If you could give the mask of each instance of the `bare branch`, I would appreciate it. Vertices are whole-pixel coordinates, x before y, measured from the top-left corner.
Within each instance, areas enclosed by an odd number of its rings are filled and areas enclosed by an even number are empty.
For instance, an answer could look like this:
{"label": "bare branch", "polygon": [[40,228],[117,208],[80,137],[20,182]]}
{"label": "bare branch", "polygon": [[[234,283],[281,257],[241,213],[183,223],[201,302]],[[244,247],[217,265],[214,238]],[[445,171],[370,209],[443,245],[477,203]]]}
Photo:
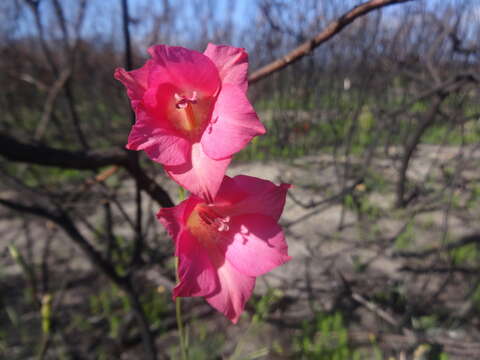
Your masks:
{"label": "bare branch", "polygon": [[174,205],[167,192],[160,186],[142,170],[137,161],[130,161],[126,152],[121,150],[94,151],[90,150],[86,151],[72,151],[57,149],[40,145],[25,144],[4,133],[0,132],[0,154],[11,161],[27,163],[46,166],[84,170],[94,170],[104,166],[113,165],[118,165],[123,167],[138,181],[140,188],[148,194],[163,207],[170,207]]}
{"label": "bare branch", "polygon": [[272,74],[296,62],[313,51],[316,48],[343,30],[348,25],[358,18],[374,10],[394,4],[407,2],[413,0],[373,0],[356,6],[333,22],[328,25],[326,29],[319,33],[314,37],[308,40],[281,58],[274,61],[262,67],[251,74],[248,79],[250,84],[255,83]]}
{"label": "bare branch", "polygon": [[71,74],[71,70],[67,68],[68,69],[63,70],[58,78],[50,89],[47,98],[45,102],[44,109],[39,123],[37,127],[35,132],[34,139],[37,141],[41,139],[46,130],[51,117],[56,99],[67,81]]}
{"label": "bare branch", "polygon": [[25,144],[4,133],[0,132],[0,155],[1,155],[12,161],[28,163],[47,166],[54,166],[63,168],[80,169],[96,169],[104,166],[116,164],[119,165],[125,165],[127,161],[127,157],[125,152],[121,150],[93,151],[72,151],[57,149],[40,145]]}
{"label": "bare branch", "polygon": [[18,203],[3,199],[0,199],[0,204],[6,207],[16,211],[27,213],[45,218],[52,221],[63,229],[70,237],[82,250],[88,257],[93,264],[97,267],[115,283],[120,286],[123,286],[123,280],[117,273],[111,264],[104,260],[102,256],[96,250],[79,231],[69,216],[65,212],[55,213],[39,206],[31,206]]}

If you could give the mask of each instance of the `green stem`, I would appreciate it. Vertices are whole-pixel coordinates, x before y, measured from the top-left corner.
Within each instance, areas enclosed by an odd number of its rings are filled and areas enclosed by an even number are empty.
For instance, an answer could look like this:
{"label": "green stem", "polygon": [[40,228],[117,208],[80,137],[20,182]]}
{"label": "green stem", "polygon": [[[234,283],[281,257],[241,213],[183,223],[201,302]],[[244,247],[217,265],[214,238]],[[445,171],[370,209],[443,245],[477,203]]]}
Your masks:
{"label": "green stem", "polygon": [[[185,337],[185,332],[183,327],[181,307],[181,298],[177,296],[175,301],[176,309],[176,316],[177,326],[179,337],[181,357],[182,360],[187,360],[188,358],[187,353],[187,349]],[[183,201],[185,198],[185,191],[183,187],[179,187],[178,192],[179,190],[179,201]],[[178,256],[175,260],[175,270],[177,284],[179,281],[178,269],[179,263],[179,259]]]}
{"label": "green stem", "polygon": [[[181,357],[182,360],[186,360],[188,359],[185,339],[185,334],[183,326],[182,318],[181,303],[181,299],[180,297],[176,297],[175,303],[176,307],[176,316],[177,326],[179,337]],[[176,258],[175,264],[175,268],[177,280],[178,283],[178,258]]]}

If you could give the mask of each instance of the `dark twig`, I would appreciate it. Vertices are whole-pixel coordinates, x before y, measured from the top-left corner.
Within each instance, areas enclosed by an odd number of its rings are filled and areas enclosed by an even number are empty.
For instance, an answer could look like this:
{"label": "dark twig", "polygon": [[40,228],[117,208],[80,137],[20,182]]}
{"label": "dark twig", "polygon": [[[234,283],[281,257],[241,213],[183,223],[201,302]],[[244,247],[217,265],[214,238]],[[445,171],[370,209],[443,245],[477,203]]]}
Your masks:
{"label": "dark twig", "polygon": [[480,244],[480,235],[476,234],[472,234],[474,235],[467,236],[457,241],[446,244],[442,247],[438,247],[424,250],[425,251],[397,251],[392,255],[398,257],[413,258],[425,258],[429,256],[437,254],[442,251],[449,251],[471,244]]}
{"label": "dark twig", "polygon": [[148,359],[156,360],[157,356],[153,336],[149,328],[148,319],[147,319],[132,283],[131,276],[123,277],[118,274],[112,264],[103,258],[101,254],[95,249],[81,233],[75,225],[69,215],[61,210],[54,212],[39,206],[30,206],[3,199],[0,199],[0,204],[10,209],[24,213],[28,213],[45,218],[53,222],[62,228],[67,233],[77,246],[84,252],[95,267],[101,270],[104,275],[105,275],[120,288],[125,291],[132,306],[135,316],[137,319],[142,337],[147,353]]}
{"label": "dark twig", "polygon": [[21,162],[40,165],[76,169],[97,169],[104,166],[111,165],[125,165],[127,162],[127,157],[125,152],[120,150],[110,150],[98,151],[94,150],[86,151],[70,151],[52,148],[47,146],[26,144],[19,141],[7,134],[0,132],[0,154],[11,161]]}
{"label": "dark twig", "polygon": [[4,133],[0,132],[0,154],[11,161],[27,163],[39,165],[82,170],[95,170],[107,165],[119,165],[123,167],[138,181],[140,188],[151,196],[161,207],[169,207],[174,206],[173,202],[167,192],[160,186],[142,170],[138,162],[129,162],[127,153],[119,149],[115,149],[100,151],[95,150],[81,151],[71,151],[53,148],[41,145],[34,145],[23,143]]}
{"label": "dark twig", "polygon": [[362,184],[365,179],[361,178],[356,180],[349,186],[345,188],[339,193],[319,201],[314,201],[312,198],[308,203],[304,203],[293,195],[293,192],[288,192],[287,195],[294,203],[300,206],[305,209],[315,208],[321,205],[341,200],[347,195],[354,191],[358,184]]}
{"label": "dark twig", "polygon": [[94,265],[98,268],[115,283],[120,286],[123,284],[122,279],[116,272],[114,268],[111,264],[104,260],[100,253],[94,248],[80,232],[73,222],[69,215],[64,212],[60,211],[56,213],[39,206],[30,206],[4,199],[0,199],[0,205],[2,205],[13,210],[21,212],[28,213],[45,218],[53,222],[62,228],[70,237],[76,245],[80,247]]}
{"label": "dark twig", "polygon": [[[146,176],[140,167],[139,162],[139,156],[137,152],[128,152],[129,162],[135,170],[135,181],[136,188],[135,192],[136,212],[136,225],[135,238],[131,260],[132,270],[137,264],[141,263],[141,255],[144,244],[142,224],[142,198],[141,194],[142,184],[142,176]],[[154,338],[149,323],[142,306],[130,281],[128,283],[128,293],[140,330],[146,358],[150,360],[157,360],[157,353]],[[129,21],[128,0],[121,0],[122,12],[123,33],[125,48],[125,64],[126,70],[131,70],[133,66],[129,26]],[[131,112],[131,123],[134,124],[135,120],[133,112]]]}

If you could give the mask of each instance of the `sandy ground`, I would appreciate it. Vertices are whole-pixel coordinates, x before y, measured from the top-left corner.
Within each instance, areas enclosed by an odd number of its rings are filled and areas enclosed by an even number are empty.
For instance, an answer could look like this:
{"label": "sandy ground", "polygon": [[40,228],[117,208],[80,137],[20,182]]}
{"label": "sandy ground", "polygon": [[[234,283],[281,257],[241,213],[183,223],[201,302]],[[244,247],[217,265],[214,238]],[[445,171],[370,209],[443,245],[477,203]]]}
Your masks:
{"label": "sandy ground", "polygon": [[[277,161],[262,163],[238,164],[229,169],[228,175],[244,174],[264,178],[277,183],[284,182],[293,184],[281,221],[284,227],[292,260],[283,266],[258,279],[255,293],[260,295],[273,288],[280,289],[285,297],[294,301],[270,316],[287,322],[310,317],[314,311],[330,311],[337,303],[344,284],[342,278],[346,278],[365,300],[375,292],[395,288],[408,298],[416,297],[420,303],[441,288],[445,278],[441,276],[427,277],[402,271],[407,266],[411,267],[435,264],[439,257],[415,259],[398,255],[403,252],[442,248],[448,242],[458,241],[467,236],[480,234],[479,209],[478,204],[463,208],[459,205],[446,209],[446,205],[437,206],[420,211],[412,222],[409,210],[394,209],[393,182],[397,173],[391,162],[380,158],[371,166],[386,185],[380,190],[359,187],[355,193],[376,210],[373,217],[362,217],[352,209],[347,209],[343,215],[343,226],[339,227],[343,211],[340,201],[327,202],[311,207],[305,205],[331,198],[341,191],[334,164],[330,155],[320,154],[287,162]],[[44,253],[54,254],[55,268],[80,274],[88,273],[93,269],[81,253],[61,231],[47,221],[39,219],[23,219],[0,210],[0,268],[3,280],[20,276],[20,267],[12,261],[7,248],[8,244],[15,244],[29,261],[41,265]],[[442,169],[459,163],[458,148],[448,147],[439,150],[432,146],[423,146],[410,167],[409,178],[415,182],[426,184],[436,190],[441,186]],[[465,203],[472,184],[478,184],[479,175],[476,170],[480,164],[480,151],[467,148],[468,164],[458,178],[461,185],[454,193],[460,203]],[[444,288],[437,302],[454,314],[469,312],[469,305],[464,301],[465,289],[460,281]],[[373,328],[379,316],[367,308],[356,327],[360,329]],[[127,212],[133,214],[135,210],[128,184],[121,196],[125,201]],[[163,176],[158,179],[172,195],[176,193],[176,186]],[[145,201],[145,212],[153,216],[157,210],[156,206]],[[130,230],[127,225],[119,228],[118,233],[128,235]],[[165,236],[160,226],[153,225],[161,238]],[[398,239],[407,231],[401,244]],[[257,341],[249,340],[253,349]],[[64,301],[77,301],[67,296]],[[90,222],[97,221],[94,213]],[[472,333],[469,338],[474,339],[478,336]],[[443,162],[443,167],[435,166]]]}

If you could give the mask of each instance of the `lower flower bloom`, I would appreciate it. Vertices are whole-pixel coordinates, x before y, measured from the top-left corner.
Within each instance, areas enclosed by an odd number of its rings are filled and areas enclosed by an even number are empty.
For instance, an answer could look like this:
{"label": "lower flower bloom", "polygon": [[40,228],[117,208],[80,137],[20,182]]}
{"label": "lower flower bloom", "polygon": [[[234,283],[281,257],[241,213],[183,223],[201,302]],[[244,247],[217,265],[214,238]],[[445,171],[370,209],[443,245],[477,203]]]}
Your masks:
{"label": "lower flower bloom", "polygon": [[283,210],[287,191],[290,185],[286,184],[276,185],[268,181],[253,177],[240,175],[233,178],[225,177],[213,202],[207,203],[201,198],[193,195],[175,207],[161,209],[157,216],[174,240],[176,248],[175,253],[179,260],[178,274],[179,282],[173,291],[173,297],[203,296],[209,304],[229,318],[233,323],[237,322],[254,289],[256,277],[266,273],[289,260],[288,251],[283,232],[278,221]]}

